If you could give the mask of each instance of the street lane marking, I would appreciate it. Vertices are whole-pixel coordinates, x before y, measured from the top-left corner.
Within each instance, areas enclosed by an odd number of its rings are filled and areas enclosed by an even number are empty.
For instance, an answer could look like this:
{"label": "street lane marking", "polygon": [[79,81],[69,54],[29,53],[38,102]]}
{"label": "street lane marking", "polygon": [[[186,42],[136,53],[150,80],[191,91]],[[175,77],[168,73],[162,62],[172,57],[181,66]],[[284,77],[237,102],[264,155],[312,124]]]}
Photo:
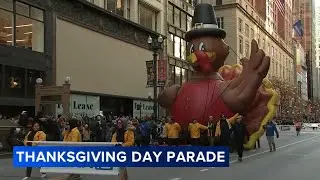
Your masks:
{"label": "street lane marking", "polygon": [[204,172],[210,170],[208,169],[202,169],[199,171]]}
{"label": "street lane marking", "polygon": [[182,178],[174,178],[172,179],[168,179],[171,180],[180,180]]}
{"label": "street lane marking", "polygon": [[[315,138],[320,136],[319,134],[318,136],[316,136],[302,140],[294,142],[295,143],[292,143],[278,147],[276,148],[278,149],[282,149],[287,147],[290,146],[301,143],[302,142],[304,142]],[[260,155],[271,151],[268,150],[265,150],[265,151],[258,153],[243,157],[243,159],[247,159],[258,155]],[[238,162],[238,160],[234,160],[230,162],[230,164],[233,163]]]}

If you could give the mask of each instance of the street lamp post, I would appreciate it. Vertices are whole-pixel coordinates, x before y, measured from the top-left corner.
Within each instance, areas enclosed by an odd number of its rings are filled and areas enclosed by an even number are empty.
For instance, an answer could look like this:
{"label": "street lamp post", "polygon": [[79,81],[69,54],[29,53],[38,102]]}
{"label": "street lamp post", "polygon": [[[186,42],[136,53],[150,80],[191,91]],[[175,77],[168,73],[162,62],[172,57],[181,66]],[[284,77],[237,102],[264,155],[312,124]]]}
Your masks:
{"label": "street lamp post", "polygon": [[156,39],[152,39],[150,35],[147,41],[149,45],[150,50],[154,51],[153,52],[153,70],[154,80],[153,85],[154,91],[153,98],[154,108],[153,106],[154,116],[155,120],[157,120],[157,91],[158,85],[157,80],[158,82],[157,73],[157,61],[158,53],[160,53],[163,49],[162,44],[163,46],[163,38],[161,35]]}

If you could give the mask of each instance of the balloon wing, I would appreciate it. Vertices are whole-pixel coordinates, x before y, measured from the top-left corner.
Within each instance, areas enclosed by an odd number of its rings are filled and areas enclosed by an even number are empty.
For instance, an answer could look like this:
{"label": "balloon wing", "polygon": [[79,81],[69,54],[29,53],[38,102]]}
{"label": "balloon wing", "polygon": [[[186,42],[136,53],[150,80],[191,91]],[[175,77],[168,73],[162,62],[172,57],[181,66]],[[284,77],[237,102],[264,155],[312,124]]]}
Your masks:
{"label": "balloon wing", "polygon": [[[277,104],[279,96],[277,92],[273,88],[271,83],[266,77],[257,91],[256,96],[252,104],[249,104],[250,108],[248,112],[244,117],[244,122],[248,130],[250,136],[249,139],[244,146],[247,150],[253,148],[257,140],[264,134],[264,130],[263,126],[273,119],[273,118],[276,113],[277,108]],[[224,79],[225,80],[231,80],[240,75],[243,69],[241,65],[236,64],[232,66],[226,65],[220,68],[219,72]],[[235,119],[239,115],[237,114],[229,119],[227,120],[231,123],[234,123]]]}

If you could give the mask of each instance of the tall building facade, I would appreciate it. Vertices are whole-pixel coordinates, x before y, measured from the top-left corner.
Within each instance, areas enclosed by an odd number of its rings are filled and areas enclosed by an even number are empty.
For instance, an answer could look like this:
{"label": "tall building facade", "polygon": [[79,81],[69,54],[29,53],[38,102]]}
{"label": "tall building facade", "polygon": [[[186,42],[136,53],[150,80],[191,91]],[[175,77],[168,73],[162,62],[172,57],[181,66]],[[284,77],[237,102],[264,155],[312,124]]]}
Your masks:
{"label": "tall building facade", "polygon": [[299,20],[301,20],[303,25],[304,33],[302,37],[301,37],[296,34],[294,34],[294,38],[302,45],[305,50],[306,54],[306,61],[308,69],[308,97],[311,101],[312,100],[314,96],[314,92],[317,92],[317,88],[318,84],[316,79],[315,78],[315,76],[317,80],[317,71],[315,72],[315,37],[315,21],[313,21],[313,18],[315,14],[315,1],[313,0],[294,0],[293,3],[293,23],[294,23]]}
{"label": "tall building facade", "polygon": [[71,78],[72,105],[70,113],[79,113],[78,104],[82,104],[83,109],[80,113],[92,114],[101,110],[107,113],[111,112],[115,115],[133,115],[134,105],[138,103],[144,107],[142,114],[153,114],[153,104],[148,99],[150,89],[146,88],[147,78],[145,61],[152,60],[152,53],[149,48],[148,37],[157,38],[161,34],[165,37],[165,1],[159,0],[47,0],[43,1],[25,0],[0,0],[0,105],[0,114],[8,116],[14,116],[27,109],[31,115],[34,111],[34,91],[35,79],[42,77],[45,85],[61,85],[67,76]]}
{"label": "tall building facade", "polygon": [[306,54],[303,47],[299,42],[295,41],[294,42],[295,56],[297,79],[297,86],[299,95],[303,100],[307,101],[308,99],[308,93],[307,76],[307,69],[306,58]]}
{"label": "tall building facade", "polygon": [[316,67],[319,68],[320,68],[320,6],[318,7],[316,7],[315,20],[316,26],[315,28],[316,36],[315,53]]}
{"label": "tall building facade", "polygon": [[240,63],[240,59],[244,57],[249,57],[250,53],[251,40],[256,39],[259,45],[259,47],[265,51],[267,55],[271,57],[271,63],[268,77],[274,77],[279,78],[291,84],[295,84],[296,80],[294,75],[296,71],[294,65],[294,59],[292,38],[291,18],[292,4],[292,0],[279,1],[277,5],[275,1],[267,0],[252,0],[248,1],[244,0],[236,0],[216,1],[204,0],[204,2],[212,3],[215,7],[220,27],[226,30],[227,34],[226,41],[228,43],[232,50],[226,62],[228,64],[233,64]]}
{"label": "tall building facade", "polygon": [[192,69],[190,68],[186,59],[186,51],[187,43],[184,38],[187,31],[191,30],[192,24],[191,26],[194,10],[195,4],[201,3],[201,1],[189,0],[169,0],[167,6],[167,43],[168,65],[168,81],[175,84],[181,84],[185,82],[190,78],[193,73]]}

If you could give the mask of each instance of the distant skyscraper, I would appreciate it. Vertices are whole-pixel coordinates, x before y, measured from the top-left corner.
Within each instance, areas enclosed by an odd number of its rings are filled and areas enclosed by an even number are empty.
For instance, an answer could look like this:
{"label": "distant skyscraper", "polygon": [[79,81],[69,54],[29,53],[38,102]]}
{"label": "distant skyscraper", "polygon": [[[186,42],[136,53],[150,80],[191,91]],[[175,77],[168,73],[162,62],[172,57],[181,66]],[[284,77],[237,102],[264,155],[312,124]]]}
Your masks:
{"label": "distant skyscraper", "polygon": [[306,58],[308,69],[308,98],[312,100],[314,96],[314,92],[317,92],[318,87],[317,78],[317,73],[315,68],[314,70],[316,57],[315,54],[315,21],[313,21],[313,15],[315,14],[314,9],[315,1],[313,0],[293,0],[293,23],[298,22],[296,21],[301,20],[303,25],[304,33],[302,37],[300,36],[296,33],[294,35],[295,39],[300,43],[305,50],[306,54]]}

